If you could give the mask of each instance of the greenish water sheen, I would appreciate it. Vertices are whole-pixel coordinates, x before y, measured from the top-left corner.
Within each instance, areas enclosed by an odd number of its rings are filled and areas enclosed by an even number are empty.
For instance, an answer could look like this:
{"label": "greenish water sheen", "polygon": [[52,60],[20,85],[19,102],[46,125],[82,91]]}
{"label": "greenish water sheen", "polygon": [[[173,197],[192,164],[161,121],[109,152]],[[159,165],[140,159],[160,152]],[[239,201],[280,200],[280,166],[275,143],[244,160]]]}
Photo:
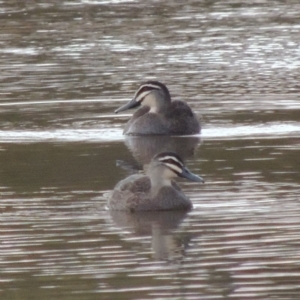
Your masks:
{"label": "greenish water sheen", "polygon": [[[99,1],[9,1],[1,3],[0,12],[0,274],[0,298],[5,300],[26,299],[235,299],[298,299],[300,274],[299,254],[300,208],[299,136],[300,130],[299,68],[300,8],[298,1],[279,2],[259,1],[189,1],[185,2]],[[193,200],[194,208],[191,212],[171,212],[128,214],[106,211],[106,196],[118,182],[147,163],[155,152],[174,150],[184,156],[190,170],[206,179],[204,185],[178,179],[183,191]],[[186,100],[201,119],[203,127],[201,135],[192,137],[123,138],[122,129],[131,113],[116,115],[112,112],[132,97],[139,84],[146,79],[158,79],[167,84],[173,97]]]}

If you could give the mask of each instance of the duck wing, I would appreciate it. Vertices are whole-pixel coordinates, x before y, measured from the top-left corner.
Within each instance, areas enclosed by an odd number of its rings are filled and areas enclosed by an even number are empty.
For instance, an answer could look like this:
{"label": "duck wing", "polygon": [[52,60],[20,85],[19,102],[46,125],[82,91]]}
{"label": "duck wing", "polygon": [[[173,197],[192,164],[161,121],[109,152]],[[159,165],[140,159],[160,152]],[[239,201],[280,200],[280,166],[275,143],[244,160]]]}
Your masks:
{"label": "duck wing", "polygon": [[139,174],[134,174],[122,180],[116,185],[115,190],[126,191],[133,193],[141,192],[145,192],[146,193],[150,191],[151,187],[151,185],[150,178],[147,176]]}
{"label": "duck wing", "polygon": [[151,184],[149,177],[144,175],[138,174],[134,174],[120,181],[115,187],[110,196],[108,200],[108,206],[110,210],[114,210],[135,211],[139,207],[141,202],[148,202],[149,195]]}
{"label": "duck wing", "polygon": [[185,101],[176,100],[172,102],[170,108],[166,114],[166,117],[168,120],[170,134],[178,135],[189,134],[195,134],[199,133],[201,128],[199,121],[196,116],[188,105]]}

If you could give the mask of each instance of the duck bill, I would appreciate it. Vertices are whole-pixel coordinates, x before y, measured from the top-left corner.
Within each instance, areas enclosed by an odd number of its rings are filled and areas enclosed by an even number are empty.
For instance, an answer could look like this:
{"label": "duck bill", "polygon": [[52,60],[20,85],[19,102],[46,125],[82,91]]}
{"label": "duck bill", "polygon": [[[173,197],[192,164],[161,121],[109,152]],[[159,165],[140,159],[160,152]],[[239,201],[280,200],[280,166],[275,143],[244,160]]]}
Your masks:
{"label": "duck bill", "polygon": [[115,109],[115,113],[117,113],[130,109],[134,108],[140,105],[140,102],[138,102],[134,99],[131,100],[131,101],[122,106],[116,110]]}
{"label": "duck bill", "polygon": [[204,183],[205,182],[203,178],[199,176],[194,174],[186,168],[183,169],[181,174],[179,174],[179,176],[190,180],[192,181]]}

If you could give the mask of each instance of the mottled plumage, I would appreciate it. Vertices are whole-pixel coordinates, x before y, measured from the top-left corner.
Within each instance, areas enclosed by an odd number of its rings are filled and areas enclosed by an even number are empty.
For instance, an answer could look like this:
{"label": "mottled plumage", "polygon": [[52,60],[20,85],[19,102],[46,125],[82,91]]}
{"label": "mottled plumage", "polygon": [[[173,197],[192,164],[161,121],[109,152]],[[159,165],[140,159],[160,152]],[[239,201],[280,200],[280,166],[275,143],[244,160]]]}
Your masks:
{"label": "mottled plumage", "polygon": [[147,171],[147,175],[136,174],[128,177],[118,183],[111,194],[108,201],[108,206],[110,210],[140,211],[149,210],[188,210],[192,208],[192,204],[189,198],[183,193],[178,185],[171,179],[178,176],[187,178],[187,179],[198,182],[203,182],[202,178],[190,172],[183,164],[182,160],[177,154],[170,152],[165,152],[157,155],[152,159]]}

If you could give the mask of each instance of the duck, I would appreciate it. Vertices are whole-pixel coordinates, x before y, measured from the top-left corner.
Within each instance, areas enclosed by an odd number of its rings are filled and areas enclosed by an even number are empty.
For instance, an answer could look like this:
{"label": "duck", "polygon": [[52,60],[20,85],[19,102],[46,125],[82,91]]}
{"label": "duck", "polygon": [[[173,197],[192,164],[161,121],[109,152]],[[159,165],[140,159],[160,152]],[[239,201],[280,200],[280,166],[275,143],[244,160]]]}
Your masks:
{"label": "duck", "polygon": [[179,100],[172,101],[170,93],[166,85],[158,81],[147,81],[140,85],[132,100],[114,111],[117,113],[122,112],[126,110],[141,106],[133,115],[125,126],[123,133],[125,135],[191,135],[200,133],[201,129],[200,123],[197,117],[190,107],[186,102]]}
{"label": "duck", "polygon": [[142,211],[150,211],[191,210],[193,206],[191,201],[183,192],[177,183],[173,179],[177,177],[182,177],[192,181],[204,183],[203,178],[191,172],[184,164],[179,155],[173,152],[163,152],[154,156],[150,163],[146,169],[146,174],[133,174],[122,180],[117,184],[108,199],[108,209],[112,211],[125,211],[129,212]]}

